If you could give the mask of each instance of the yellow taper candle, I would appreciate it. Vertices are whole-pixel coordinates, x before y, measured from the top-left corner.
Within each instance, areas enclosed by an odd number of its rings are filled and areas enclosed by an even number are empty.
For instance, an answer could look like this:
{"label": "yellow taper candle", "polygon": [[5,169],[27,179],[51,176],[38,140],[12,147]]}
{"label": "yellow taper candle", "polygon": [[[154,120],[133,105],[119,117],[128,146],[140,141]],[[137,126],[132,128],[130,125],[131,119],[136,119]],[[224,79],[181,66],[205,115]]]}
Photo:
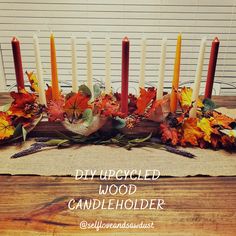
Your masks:
{"label": "yellow taper candle", "polygon": [[177,39],[176,52],[175,60],[174,71],[173,79],[172,84],[172,88],[170,100],[170,110],[172,113],[176,112],[177,106],[177,92],[179,84],[180,67],[181,55],[181,44],[182,38],[181,34],[179,34]]}
{"label": "yellow taper candle", "polygon": [[58,80],[57,68],[56,55],[56,51],[54,37],[53,33],[51,33],[50,40],[50,45],[51,63],[51,73],[52,91],[52,96],[53,100],[58,100],[60,96]]}

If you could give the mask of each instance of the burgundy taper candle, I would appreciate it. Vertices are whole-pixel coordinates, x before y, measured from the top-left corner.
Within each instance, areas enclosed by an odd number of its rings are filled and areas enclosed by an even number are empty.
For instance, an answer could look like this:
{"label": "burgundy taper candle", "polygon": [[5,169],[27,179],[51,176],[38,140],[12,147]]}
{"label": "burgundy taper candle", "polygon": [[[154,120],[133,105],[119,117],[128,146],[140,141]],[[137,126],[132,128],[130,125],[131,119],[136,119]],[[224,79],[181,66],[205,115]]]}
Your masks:
{"label": "burgundy taper candle", "polygon": [[210,99],[212,95],[212,91],[214,82],[214,79],[216,67],[218,54],[219,44],[220,43],[218,38],[216,36],[215,38],[212,42],[210,57],[209,61],[208,70],[206,85],[205,89],[205,93],[204,97]]}
{"label": "burgundy taper candle", "polygon": [[122,81],[121,98],[121,112],[123,112],[127,117],[128,113],[128,90],[129,64],[129,47],[130,45],[129,40],[126,36],[122,41]]}
{"label": "burgundy taper candle", "polygon": [[18,92],[25,88],[24,85],[24,77],[22,63],[21,53],[20,48],[20,44],[19,40],[15,37],[13,37],[12,42],[12,48],[14,61],[15,71],[17,86]]}

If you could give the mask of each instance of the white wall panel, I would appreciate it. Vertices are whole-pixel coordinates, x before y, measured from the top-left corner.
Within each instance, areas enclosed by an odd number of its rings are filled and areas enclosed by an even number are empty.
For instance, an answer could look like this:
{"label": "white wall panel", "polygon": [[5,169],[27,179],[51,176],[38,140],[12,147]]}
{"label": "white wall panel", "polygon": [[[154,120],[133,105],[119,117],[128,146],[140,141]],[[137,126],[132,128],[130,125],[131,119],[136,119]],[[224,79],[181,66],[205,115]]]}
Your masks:
{"label": "white wall panel", "polygon": [[12,0],[6,1],[0,0],[0,41],[8,87],[15,83],[11,44],[10,44],[12,36],[18,36],[21,42],[24,70],[35,70],[32,36],[35,31],[39,36],[45,79],[50,80],[49,36],[51,30],[55,32],[57,53],[59,81],[71,81],[70,37],[74,34],[78,39],[78,75],[81,82],[86,80],[86,63],[85,40],[88,35],[92,38],[93,47],[94,79],[103,80],[104,76],[105,37],[109,35],[111,39],[112,73],[112,81],[119,85],[121,70],[121,39],[127,35],[131,40],[130,79],[137,82],[139,77],[140,38],[146,36],[148,42],[147,53],[146,80],[153,84],[157,83],[161,38],[168,37],[166,76],[166,90],[170,87],[172,78],[176,39],[178,32],[182,32],[183,36],[181,75],[181,84],[194,79],[200,41],[203,36],[208,36],[203,72],[203,80],[206,79],[211,42],[216,35],[221,40],[216,75],[216,80],[222,82],[221,94],[236,94],[236,89],[231,89],[231,85],[236,85],[236,0],[126,0]]}

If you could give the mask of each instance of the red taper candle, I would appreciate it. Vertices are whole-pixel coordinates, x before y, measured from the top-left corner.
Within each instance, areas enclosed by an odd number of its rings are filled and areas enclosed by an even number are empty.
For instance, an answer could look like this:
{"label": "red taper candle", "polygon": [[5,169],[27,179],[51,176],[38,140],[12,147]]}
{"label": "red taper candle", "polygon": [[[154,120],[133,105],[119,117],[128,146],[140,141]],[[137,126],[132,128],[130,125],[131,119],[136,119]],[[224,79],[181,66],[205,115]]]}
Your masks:
{"label": "red taper candle", "polygon": [[127,117],[128,113],[128,90],[129,64],[129,47],[130,45],[129,40],[126,36],[122,41],[122,81],[121,98],[121,112],[123,112]]}
{"label": "red taper candle", "polygon": [[212,91],[214,82],[214,79],[216,67],[218,54],[219,44],[220,43],[218,38],[216,36],[215,38],[212,42],[210,57],[209,61],[208,70],[206,85],[205,89],[205,93],[204,97],[210,99],[212,95]]}
{"label": "red taper candle", "polygon": [[14,61],[15,71],[17,86],[18,92],[25,88],[24,85],[24,77],[22,63],[21,53],[20,48],[20,44],[19,40],[15,37],[13,37],[12,42],[12,48]]}

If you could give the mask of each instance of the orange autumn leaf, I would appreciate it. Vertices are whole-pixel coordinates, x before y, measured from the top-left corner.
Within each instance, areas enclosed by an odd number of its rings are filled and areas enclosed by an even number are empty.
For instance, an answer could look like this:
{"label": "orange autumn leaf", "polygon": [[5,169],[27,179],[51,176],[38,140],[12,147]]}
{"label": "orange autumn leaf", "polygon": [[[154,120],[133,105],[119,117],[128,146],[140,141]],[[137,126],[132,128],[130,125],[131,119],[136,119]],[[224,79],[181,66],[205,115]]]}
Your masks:
{"label": "orange autumn leaf", "polygon": [[209,120],[210,119],[204,118],[201,119],[201,120],[197,122],[197,127],[198,127],[203,131],[204,135],[203,139],[208,142],[210,143],[211,141],[211,135],[214,131],[214,130],[211,126],[211,124]]}
{"label": "orange autumn leaf", "polygon": [[[180,92],[180,97],[179,95],[180,102],[182,107],[188,107],[192,106],[192,95],[193,91],[192,88],[183,87]],[[204,106],[201,100],[199,98],[198,101],[197,106],[201,108],[202,107]]]}
{"label": "orange autumn leaf", "polygon": [[199,142],[199,139],[203,138],[204,134],[198,126],[197,128],[197,119],[195,118],[189,118],[185,120],[183,124],[183,136],[181,142],[181,143],[183,146],[187,143],[189,143],[194,146],[197,146]]}
{"label": "orange autumn leaf", "polygon": [[154,121],[159,122],[161,122],[165,120],[165,119],[168,115],[170,111],[169,102],[169,97],[164,97],[163,99],[157,100],[154,101],[151,108],[149,110],[146,115],[147,118]]}
{"label": "orange autumn leaf", "polygon": [[163,123],[160,125],[161,133],[161,138],[162,142],[166,143],[170,142],[173,145],[177,145],[178,141],[178,134],[176,128],[173,128],[168,125],[169,124]]}
{"label": "orange autumn leaf", "polygon": [[109,95],[105,94],[107,95],[102,95],[98,98],[95,100],[94,105],[94,109],[95,113],[106,116],[110,116],[113,117],[118,116],[123,117],[124,115],[124,114],[120,112],[120,104],[110,95]]}
{"label": "orange autumn leaf", "polygon": [[31,85],[30,87],[31,91],[35,92],[39,92],[39,89],[38,80],[36,76],[37,75],[32,72],[28,72],[26,71],[27,76],[29,81]]}
{"label": "orange autumn leaf", "polygon": [[232,123],[232,122],[236,122],[235,121],[234,119],[220,113],[218,113],[214,111],[213,114],[213,118],[215,119],[212,119],[211,124],[214,126],[219,125],[217,126],[222,126],[222,127],[227,129],[231,129],[232,128],[228,125]]}
{"label": "orange autumn leaf", "polygon": [[83,94],[84,93],[79,92],[78,93],[70,97],[66,102],[64,106],[64,109],[66,113],[69,117],[78,118],[87,108],[91,108],[91,106],[89,103],[90,97]]}
{"label": "orange autumn leaf", "polygon": [[10,93],[11,97],[15,100],[12,103],[10,108],[9,111],[11,114],[12,115],[19,117],[30,118],[32,115],[32,110],[31,105],[33,105],[34,104],[36,100],[36,96],[35,94],[31,94],[25,91],[20,93],[12,92]]}
{"label": "orange autumn leaf", "polygon": [[140,95],[137,100],[137,108],[136,113],[139,115],[144,115],[146,109],[152,100],[155,98],[156,94],[156,90],[153,88],[148,88],[147,90],[140,88]]}
{"label": "orange autumn leaf", "polygon": [[15,127],[11,125],[11,123],[8,119],[7,115],[1,112],[0,115],[0,140],[4,140],[3,139],[11,137],[14,133],[15,129]]}

